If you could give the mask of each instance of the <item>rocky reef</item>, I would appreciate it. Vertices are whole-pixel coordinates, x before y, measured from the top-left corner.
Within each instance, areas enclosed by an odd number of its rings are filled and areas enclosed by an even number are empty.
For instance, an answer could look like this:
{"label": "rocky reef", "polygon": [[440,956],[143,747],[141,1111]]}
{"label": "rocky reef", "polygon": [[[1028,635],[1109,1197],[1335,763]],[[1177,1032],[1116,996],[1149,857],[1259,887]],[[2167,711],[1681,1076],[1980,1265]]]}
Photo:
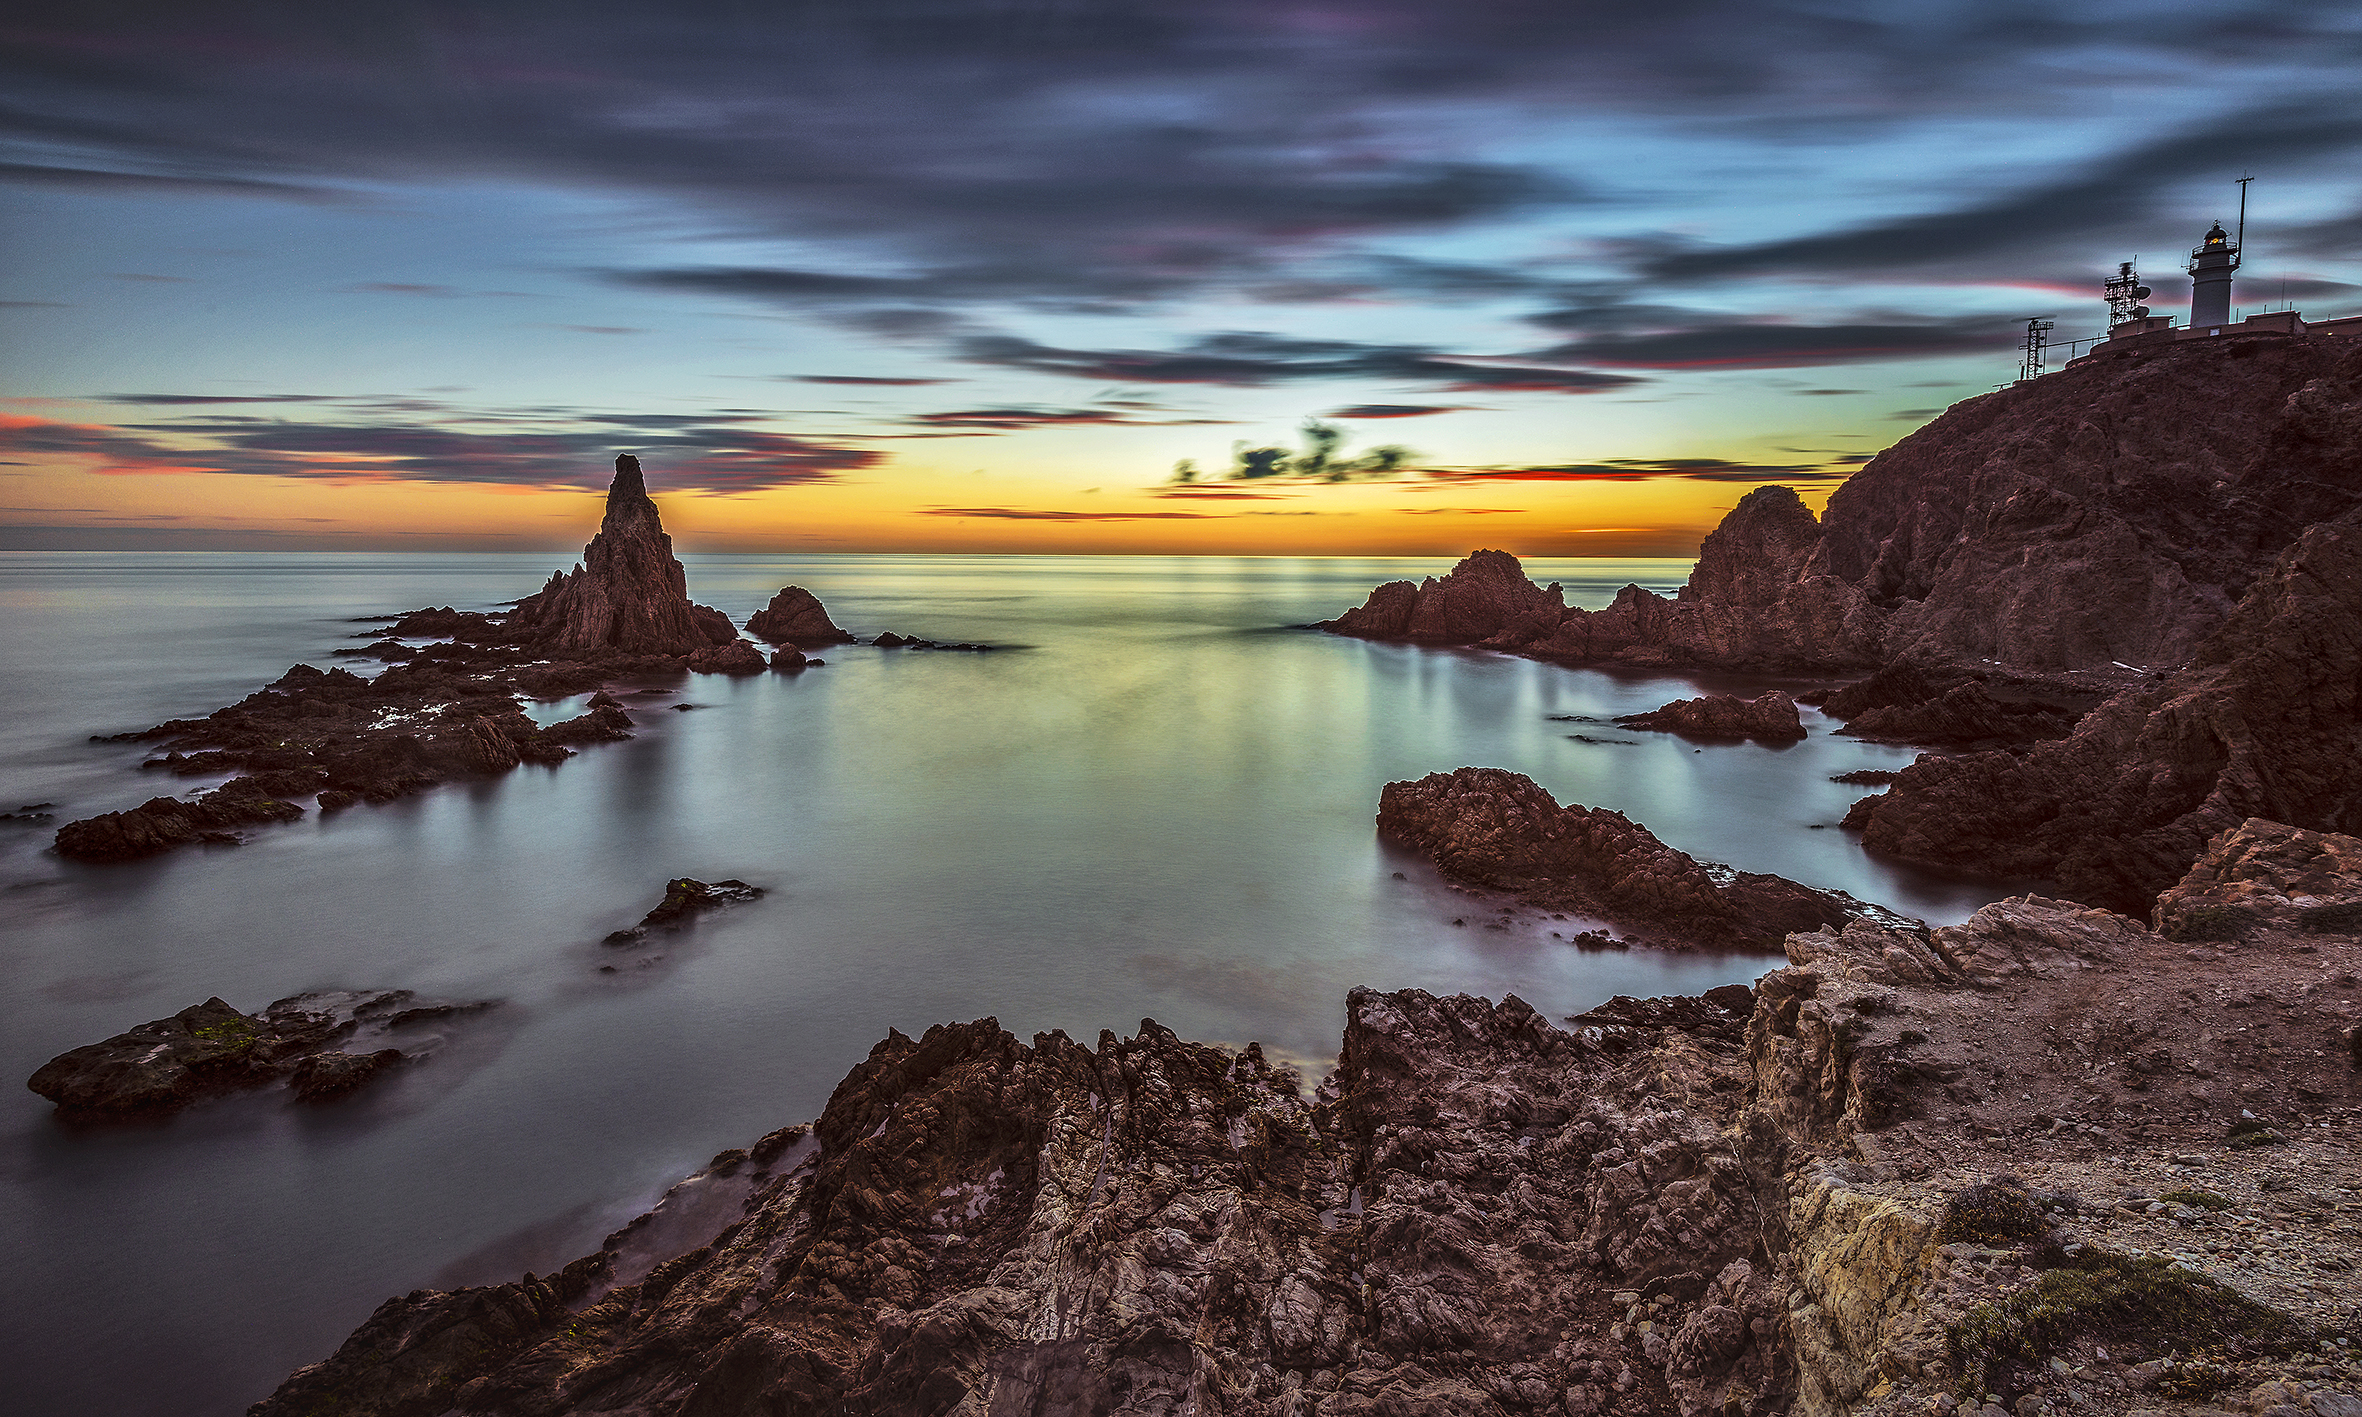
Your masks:
{"label": "rocky reef", "polygon": [[2346,1417],[2354,1392],[2362,1083],[2344,1043],[2362,1010],[2362,939],[2278,917],[2264,899],[2362,902],[2352,843],[2254,822],[2215,845],[2185,900],[2255,900],[2236,943],[2195,950],[2122,915],[2026,896],[1934,932],[1861,920],[1789,938],[1787,968],[1701,1000],[1617,1000],[1559,1027],[1520,1001],[1354,991],[1335,1071],[1311,1093],[1260,1053],[1185,1042],[1152,1022],[1086,1046],[1055,1032],[1022,1043],[988,1019],[887,1038],[840,1083],[819,1120],[724,1154],[603,1247],[547,1277],[390,1299],[332,1356],[291,1376],[253,1417],[531,1413],[1220,1414],[1250,1417],[1977,1413],[2279,1411]]}
{"label": "rocky reef", "polygon": [[166,1115],[205,1098],[284,1082],[301,1101],[326,1102],[348,1095],[422,1051],[391,1046],[404,1030],[425,1022],[485,1011],[495,1002],[421,1003],[410,990],[309,993],[279,1000],[257,1014],[244,1014],[218,997],[54,1058],[30,1076],[27,1088],[56,1104],[59,1115],[72,1121]]}
{"label": "rocky reef", "polygon": [[1618,717],[1613,721],[1625,727],[1674,733],[1695,738],[1723,740],[1752,739],[1775,742],[1797,742],[1807,736],[1794,700],[1784,692],[1773,688],[1750,700],[1733,695],[1711,694],[1694,699],[1676,700],[1646,713]]}
{"label": "rocky reef", "polygon": [[[601,530],[585,550],[583,564],[501,617],[441,607],[416,610],[364,635],[376,641],[337,654],[389,663],[375,678],[298,664],[271,685],[204,718],[176,720],[100,741],[151,743],[162,750],[142,766],[186,777],[229,777],[221,786],[192,799],[156,797],[135,808],[73,821],[55,831],[58,854],[82,861],[121,861],[201,842],[235,844],[241,827],[299,819],[308,796],[324,811],[389,800],[457,779],[503,774],[525,764],[556,765],[582,746],[632,737],[633,720],[617,698],[598,691],[580,717],[539,728],[522,712],[522,701],[559,699],[627,679],[692,672],[740,675],[802,667],[803,656],[767,658],[718,612],[693,604],[636,459],[620,456]],[[793,587],[803,614],[827,618],[818,601]],[[413,647],[401,639],[435,636],[449,640]]]}
{"label": "rocky reef", "polygon": [[630,944],[643,940],[653,932],[673,932],[687,928],[699,916],[727,906],[760,899],[766,892],[739,879],[725,879],[710,883],[690,878],[680,878],[668,881],[663,899],[635,925],[609,934],[603,941],[608,944]]}
{"label": "rocky reef", "polygon": [[1645,827],[1614,811],[1560,804],[1529,778],[1507,770],[1473,767],[1385,785],[1376,820],[1380,835],[1424,852],[1445,877],[1548,911],[1574,913],[1613,923],[1633,942],[1678,949],[1776,951],[1789,932],[1841,925],[1872,909],[1842,893],[1819,891],[1773,875],[1745,873],[1708,865],[1663,844]]}

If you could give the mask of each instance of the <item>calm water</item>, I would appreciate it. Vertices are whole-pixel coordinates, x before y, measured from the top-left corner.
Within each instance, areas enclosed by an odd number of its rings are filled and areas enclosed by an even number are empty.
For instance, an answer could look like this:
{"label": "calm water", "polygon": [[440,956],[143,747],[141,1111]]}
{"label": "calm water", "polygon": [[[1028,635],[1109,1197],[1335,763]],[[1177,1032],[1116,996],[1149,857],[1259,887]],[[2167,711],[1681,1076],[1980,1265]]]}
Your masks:
{"label": "calm water", "polygon": [[[1624,993],[1690,992],[1759,974],[1768,961],[1577,953],[1543,931],[1454,927],[1465,903],[1375,841],[1370,820],[1384,782],[1470,764],[1513,767],[1568,800],[1620,808],[1690,853],[1850,891],[1941,922],[1962,918],[1994,893],[1885,869],[1830,825],[1858,793],[1826,778],[1909,755],[1830,736],[1824,720],[1796,747],[1714,746],[1548,720],[1553,713],[1611,717],[1698,692],[1698,680],[1575,672],[1493,655],[1372,645],[1285,628],[1335,614],[1380,581],[1441,572],[1444,562],[1334,559],[691,556],[692,594],[742,619],[785,582],[813,588],[845,627],[1023,647],[989,655],[829,649],[829,667],[800,676],[676,681],[700,712],[640,711],[641,736],[545,769],[259,833],[253,844],[100,869],[60,862],[42,830],[0,826],[0,1075],[21,1080],[51,1055],[217,994],[245,1009],[309,988],[390,986],[510,1005],[377,1095],[316,1112],[264,1097],[205,1106],[164,1125],[72,1133],[29,1091],[0,1086],[0,1339],[16,1413],[231,1414],[334,1344],[388,1294],[554,1268],[714,1152],[816,1114],[836,1080],[888,1030],[993,1014],[1021,1036],[1058,1027],[1083,1040],[1151,1016],[1189,1037],[1265,1046],[1324,1067],[1352,985],[1518,995],[1557,1015]],[[63,821],[185,786],[131,770],[142,751],[86,738],[209,711],[346,642],[351,618],[443,603],[478,609],[537,589],[559,557],[46,553],[0,555],[0,808],[54,799]],[[648,909],[670,875],[746,878],[773,894],[709,922],[659,964],[602,976],[600,937]],[[1569,561],[1528,565],[1594,607],[1627,580],[1669,590],[1688,563]],[[1585,746],[1570,731],[1639,742]]]}

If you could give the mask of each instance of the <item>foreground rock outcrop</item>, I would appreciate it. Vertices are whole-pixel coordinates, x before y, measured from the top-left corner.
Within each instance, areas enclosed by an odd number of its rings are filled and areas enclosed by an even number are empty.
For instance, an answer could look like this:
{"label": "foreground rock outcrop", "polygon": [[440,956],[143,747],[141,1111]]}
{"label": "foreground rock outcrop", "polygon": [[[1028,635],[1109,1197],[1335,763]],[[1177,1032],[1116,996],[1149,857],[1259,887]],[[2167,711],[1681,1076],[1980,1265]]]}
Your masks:
{"label": "foreground rock outcrop", "polygon": [[699,916],[730,905],[759,900],[766,892],[734,877],[709,883],[691,878],[678,878],[668,882],[663,898],[636,925],[609,933],[604,942],[610,944],[636,943],[656,931],[671,932],[685,929]]}
{"label": "foreground rock outcrop", "polygon": [[688,600],[685,571],[675,556],[635,456],[618,456],[600,531],[584,549],[582,562],[573,572],[554,575],[543,591],[518,603],[508,623],[529,640],[560,652],[686,655],[737,639],[735,628],[722,613]]}
{"label": "foreground rock outcrop", "polygon": [[[1966,1410],[2196,1413],[2255,1390],[2326,1417],[2362,1376],[2349,1348],[2318,1348],[2354,1323],[2357,1072],[2318,1046],[2362,1008],[2362,941],[2265,925],[2201,959],[2121,915],[2022,897],[1936,932],[1859,922],[1798,936],[1762,985],[1691,1000],[1616,1000],[1559,1028],[1520,1001],[1354,991],[1335,1073],[1309,1095],[1251,1045],[1238,1053],[1181,1040],[1154,1024],[1086,1046],[1054,1032],[1021,1044],[990,1020],[889,1037],[840,1083],[819,1120],[724,1154],[597,1251],[544,1278],[390,1299],[332,1356],[291,1376],[255,1417],[529,1413],[1228,1414],[1232,1417],[1522,1417],[1526,1414],[1898,1414]],[[2206,891],[2320,859],[2317,841],[2221,852]],[[2362,901],[2362,881],[2341,870],[2311,884]]]}
{"label": "foreground rock outcrop", "polygon": [[1839,892],[1822,892],[1773,875],[1742,873],[1704,864],[1660,842],[1647,828],[1614,811],[1560,804],[1529,778],[1503,769],[1464,768],[1385,786],[1376,820],[1379,834],[1424,852],[1446,878],[1511,895],[1532,906],[1605,919],[1635,941],[1673,948],[1773,951],[1789,932],[1841,925],[1871,909]]}
{"label": "foreground rock outcrop", "polygon": [[216,998],[56,1057],[30,1076],[27,1088],[55,1103],[61,1117],[80,1120],[163,1115],[205,1098],[285,1082],[300,1100],[330,1101],[352,1093],[413,1054],[389,1045],[403,1030],[420,1023],[490,1009],[492,1001],[421,1004],[410,990],[311,993],[280,1000],[251,1016]]}

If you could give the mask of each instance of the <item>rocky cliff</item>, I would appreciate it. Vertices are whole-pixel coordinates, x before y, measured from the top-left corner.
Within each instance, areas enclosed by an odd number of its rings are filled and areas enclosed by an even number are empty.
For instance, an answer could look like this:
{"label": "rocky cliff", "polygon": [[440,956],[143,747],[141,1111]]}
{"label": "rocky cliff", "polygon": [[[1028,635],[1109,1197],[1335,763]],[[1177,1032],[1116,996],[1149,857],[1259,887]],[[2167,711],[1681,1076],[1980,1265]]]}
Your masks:
{"label": "rocky cliff", "polygon": [[2243,902],[2234,941],[2194,950],[2123,916],[2029,896],[1936,932],[1859,922],[1790,938],[1786,969],[1701,1000],[1616,1000],[1560,1028],[1521,1002],[1355,990],[1336,1071],[1311,1094],[1261,1055],[1186,1042],[1148,1021],[1133,1038],[1015,1040],[990,1020],[889,1037],[838,1086],[820,1120],[724,1154],[596,1252],[544,1278],[390,1299],[331,1357],[290,1377],[254,1416],[466,1414],[1228,1414],[1232,1417],[1521,1417],[1525,1414],[1899,1414],[1979,1410],[2198,1413],[2252,1390],[2311,1417],[2344,1417],[2361,1369],[2336,1341],[2355,1321],[2358,1078],[2349,1041],[2362,1004],[2362,939],[2267,907],[2292,887],[2317,904],[2362,901],[2353,843],[2254,824],[2222,841],[2192,890]]}
{"label": "rocky cliff", "polygon": [[620,455],[609,491],[601,529],[585,548],[581,564],[571,573],[556,574],[541,592],[518,603],[509,620],[509,627],[531,642],[560,652],[683,655],[737,639],[736,629],[723,613],[688,601],[684,568],[676,558],[635,456]]}
{"label": "rocky cliff", "polygon": [[1884,795],[1865,801],[1853,817],[1870,849],[1913,861],[1987,874],[2051,878],[2079,898],[2145,914],[2154,897],[2183,874],[2208,839],[2252,816],[2319,830],[2362,831],[2362,510],[2311,527],[2252,585],[2234,612],[2199,644],[2188,666],[2118,695],[2084,717],[2068,737],[2024,750],[1920,757]]}
{"label": "rocky cliff", "polygon": [[1424,587],[1395,582],[1327,627],[1340,634],[1486,644],[1556,659],[1794,671],[1870,668],[1904,657],[2043,673],[2182,664],[2304,529],[2362,505],[2362,341],[2322,337],[2179,343],[2099,359],[1962,403],[1873,459],[1837,490],[1819,519],[1786,487],[1752,491],[1705,542],[1690,582],[1673,601],[1630,587],[1603,611],[1553,610],[1530,583],[1485,552]]}

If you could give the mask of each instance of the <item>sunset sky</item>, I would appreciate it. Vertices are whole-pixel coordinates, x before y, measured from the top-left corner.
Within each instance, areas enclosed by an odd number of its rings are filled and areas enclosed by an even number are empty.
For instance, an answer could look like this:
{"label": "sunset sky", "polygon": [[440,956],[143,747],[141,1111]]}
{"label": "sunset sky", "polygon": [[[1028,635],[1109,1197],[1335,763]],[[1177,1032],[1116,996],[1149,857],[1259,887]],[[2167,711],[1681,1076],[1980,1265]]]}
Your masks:
{"label": "sunset sky", "polygon": [[[1950,404],[2013,378],[2024,320],[2054,317],[2062,342],[2104,326],[2099,279],[2137,255],[2163,313],[2187,313],[2186,251],[2255,174],[2241,312],[2291,302],[2317,318],[2362,312],[2362,8],[2245,3],[1614,4],[1380,0],[816,0],[815,4],[196,4],[22,6],[0,32],[0,548],[564,549],[586,539],[615,452],[637,452],[684,550],[1450,553],[1490,544],[1529,554],[1682,555],[1751,484],[1788,482],[1817,504],[1849,469]],[[1328,458],[1308,461],[1303,426],[1336,431]]]}

